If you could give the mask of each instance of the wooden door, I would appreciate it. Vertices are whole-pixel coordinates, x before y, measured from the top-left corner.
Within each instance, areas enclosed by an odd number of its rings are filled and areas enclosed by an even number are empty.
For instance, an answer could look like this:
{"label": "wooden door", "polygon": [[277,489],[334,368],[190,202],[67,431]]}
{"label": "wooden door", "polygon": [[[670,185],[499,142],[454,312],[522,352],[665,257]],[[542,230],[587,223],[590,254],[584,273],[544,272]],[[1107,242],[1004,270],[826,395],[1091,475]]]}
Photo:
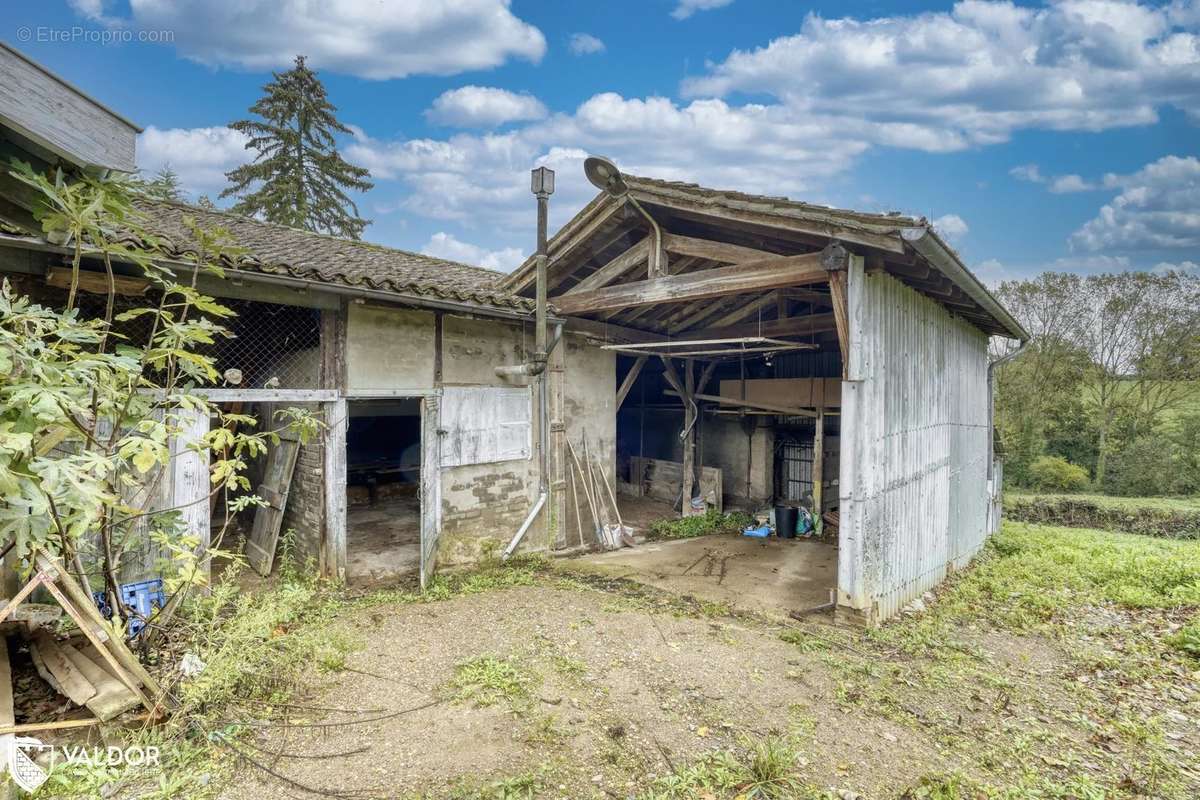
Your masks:
{"label": "wooden door", "polygon": [[251,534],[246,544],[246,555],[251,566],[259,575],[270,575],[287,500],[300,446],[299,439],[294,432],[286,431],[281,434],[279,444],[270,451],[263,482],[258,488],[256,494],[268,505],[257,507]]}

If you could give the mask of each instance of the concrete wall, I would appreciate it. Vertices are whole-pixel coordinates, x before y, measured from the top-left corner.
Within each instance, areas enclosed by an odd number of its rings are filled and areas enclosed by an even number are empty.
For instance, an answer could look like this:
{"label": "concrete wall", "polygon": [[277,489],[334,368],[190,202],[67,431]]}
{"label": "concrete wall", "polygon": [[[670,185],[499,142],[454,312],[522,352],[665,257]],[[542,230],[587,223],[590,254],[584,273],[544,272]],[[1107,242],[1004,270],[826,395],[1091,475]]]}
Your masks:
{"label": "concrete wall", "polygon": [[988,521],[987,456],[986,334],[885,273],[865,274],[861,259],[852,259],[848,285],[850,347],[841,424],[839,605],[857,611],[868,623],[882,621],[943,579],[950,570],[964,566],[985,542]]}
{"label": "concrete wall", "polygon": [[753,428],[749,427],[750,417],[744,425],[742,419],[735,417],[705,415],[702,422],[703,448],[703,464],[721,469],[726,504],[748,508],[757,508],[770,501],[774,487],[774,432],[770,425],[760,424]]}

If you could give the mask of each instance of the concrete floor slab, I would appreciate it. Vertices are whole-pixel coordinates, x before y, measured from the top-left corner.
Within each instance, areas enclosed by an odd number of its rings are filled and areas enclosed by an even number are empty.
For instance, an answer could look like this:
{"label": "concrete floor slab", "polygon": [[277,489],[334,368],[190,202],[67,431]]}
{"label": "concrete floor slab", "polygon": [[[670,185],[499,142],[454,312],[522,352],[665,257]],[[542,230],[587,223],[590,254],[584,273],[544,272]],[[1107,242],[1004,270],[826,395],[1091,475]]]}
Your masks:
{"label": "concrete floor slab", "polygon": [[806,609],[828,602],[830,589],[837,586],[837,548],[833,545],[804,539],[782,540],[772,538],[763,540],[737,535],[715,535],[683,540],[644,543],[635,547],[580,557],[574,561],[586,569],[633,580],[668,591],[710,601],[727,603],[736,609],[776,617],[786,617],[791,611]]}

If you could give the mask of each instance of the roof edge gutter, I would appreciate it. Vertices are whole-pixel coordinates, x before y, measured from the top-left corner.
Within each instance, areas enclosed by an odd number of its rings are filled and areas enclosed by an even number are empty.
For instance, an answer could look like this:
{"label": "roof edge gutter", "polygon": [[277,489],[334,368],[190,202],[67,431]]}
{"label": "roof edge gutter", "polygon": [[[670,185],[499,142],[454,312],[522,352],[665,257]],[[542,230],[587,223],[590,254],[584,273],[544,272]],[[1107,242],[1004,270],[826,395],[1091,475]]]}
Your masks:
{"label": "roof edge gutter", "polygon": [[1023,327],[1000,303],[984,284],[964,266],[958,256],[945,245],[931,228],[926,225],[901,229],[901,238],[940,271],[948,277],[991,315],[1005,326],[1015,339],[1026,343],[1031,336]]}

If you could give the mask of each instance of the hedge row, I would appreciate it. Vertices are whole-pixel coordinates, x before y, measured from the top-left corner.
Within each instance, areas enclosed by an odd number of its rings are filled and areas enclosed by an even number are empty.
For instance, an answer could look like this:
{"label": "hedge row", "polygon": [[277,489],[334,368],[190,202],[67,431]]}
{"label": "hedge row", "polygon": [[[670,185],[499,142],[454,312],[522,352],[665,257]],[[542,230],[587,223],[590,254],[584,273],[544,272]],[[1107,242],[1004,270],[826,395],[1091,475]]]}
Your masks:
{"label": "hedge row", "polygon": [[1089,500],[1057,496],[1053,497],[1027,497],[1005,498],[1004,514],[1007,519],[1026,522],[1129,532],[1174,539],[1200,539],[1200,510],[1170,510],[1155,508],[1106,507]]}

